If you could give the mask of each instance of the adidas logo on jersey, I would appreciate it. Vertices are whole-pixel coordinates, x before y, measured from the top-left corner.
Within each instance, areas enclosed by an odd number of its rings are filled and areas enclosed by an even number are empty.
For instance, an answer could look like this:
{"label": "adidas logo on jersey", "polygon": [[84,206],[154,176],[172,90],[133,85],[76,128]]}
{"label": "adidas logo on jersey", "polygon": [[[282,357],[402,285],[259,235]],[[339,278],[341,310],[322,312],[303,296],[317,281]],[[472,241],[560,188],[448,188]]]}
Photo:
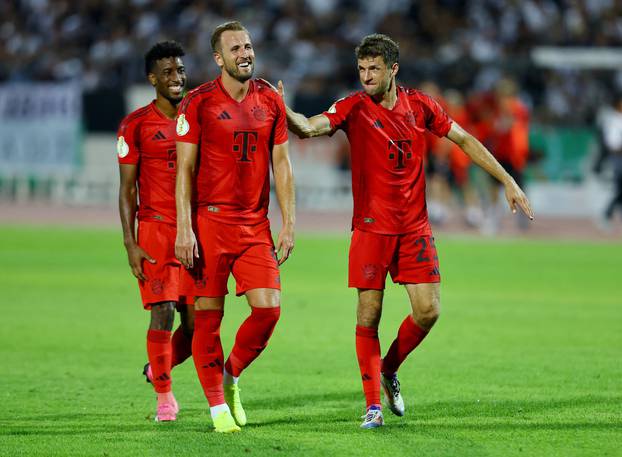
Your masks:
{"label": "adidas logo on jersey", "polygon": [[153,141],[164,140],[166,139],[166,136],[160,131],[158,131],[152,138]]}
{"label": "adidas logo on jersey", "polygon": [[232,119],[228,112],[224,111],[218,116],[217,115],[217,119],[222,120],[227,120]]}
{"label": "adidas logo on jersey", "polygon": [[377,120],[373,123],[373,126],[376,128],[382,128],[380,129],[384,128],[384,127],[380,120],[379,119]]}

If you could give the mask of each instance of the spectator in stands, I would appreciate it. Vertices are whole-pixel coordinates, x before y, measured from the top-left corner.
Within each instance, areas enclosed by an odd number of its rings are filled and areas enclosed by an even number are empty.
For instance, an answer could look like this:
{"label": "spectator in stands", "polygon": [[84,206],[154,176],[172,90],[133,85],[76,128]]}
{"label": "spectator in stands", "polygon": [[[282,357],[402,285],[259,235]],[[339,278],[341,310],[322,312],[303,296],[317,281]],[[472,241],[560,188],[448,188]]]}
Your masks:
{"label": "spectator in stands", "polygon": [[599,127],[601,132],[602,144],[604,151],[604,155],[609,162],[613,170],[613,176],[615,191],[613,196],[606,208],[600,226],[606,231],[611,230],[611,224],[616,208],[622,212],[622,93],[618,93],[613,106],[605,109],[601,114],[599,121]]}

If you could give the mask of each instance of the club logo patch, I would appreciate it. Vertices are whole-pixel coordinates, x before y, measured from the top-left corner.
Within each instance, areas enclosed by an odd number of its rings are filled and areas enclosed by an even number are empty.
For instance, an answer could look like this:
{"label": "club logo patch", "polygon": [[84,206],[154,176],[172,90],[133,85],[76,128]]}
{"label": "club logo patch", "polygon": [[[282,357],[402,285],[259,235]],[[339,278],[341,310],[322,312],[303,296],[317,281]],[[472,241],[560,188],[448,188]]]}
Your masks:
{"label": "club logo patch", "polygon": [[256,120],[262,122],[266,120],[267,120],[268,116],[264,108],[260,106],[256,106],[251,109],[251,110]]}
{"label": "club logo patch", "polygon": [[158,279],[153,279],[155,280],[150,281],[150,285],[152,293],[156,295],[159,295],[163,293],[164,289],[164,284],[162,280]]}
{"label": "club logo patch", "polygon": [[405,121],[410,124],[414,126],[418,125],[417,124],[417,119],[416,114],[412,111],[408,111],[405,116]]}
{"label": "club logo patch", "polygon": [[375,279],[377,275],[378,269],[377,265],[373,264],[367,264],[363,266],[363,273],[365,278],[369,280],[371,280]]}
{"label": "club logo patch", "polygon": [[183,136],[187,134],[190,129],[189,123],[187,121],[185,117],[185,114],[181,114],[178,118],[176,127],[176,131],[179,136]]}
{"label": "club logo patch", "polygon": [[128,145],[125,141],[124,136],[120,136],[118,139],[117,146],[117,153],[120,159],[126,157],[129,153],[129,147]]}

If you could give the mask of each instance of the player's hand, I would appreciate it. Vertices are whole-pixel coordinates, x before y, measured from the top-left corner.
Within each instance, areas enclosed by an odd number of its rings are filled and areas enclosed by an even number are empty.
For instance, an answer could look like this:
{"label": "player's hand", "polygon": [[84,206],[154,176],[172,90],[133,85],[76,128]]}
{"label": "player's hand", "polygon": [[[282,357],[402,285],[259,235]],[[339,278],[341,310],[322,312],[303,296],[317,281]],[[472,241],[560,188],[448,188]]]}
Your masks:
{"label": "player's hand", "polygon": [[513,179],[505,184],[505,196],[508,202],[510,208],[515,215],[518,206],[532,221],[534,219],[534,215],[530,205],[529,201],[526,196],[522,190],[516,183]]}
{"label": "player's hand", "polygon": [[278,87],[275,87],[273,84],[266,80],[261,78],[257,79],[261,81],[267,85],[273,90],[279,94],[283,99],[284,95],[284,89],[283,84],[281,80],[278,81]]}
{"label": "player's hand", "polygon": [[178,230],[177,233],[175,245],[175,256],[185,268],[189,269],[193,268],[194,262],[194,258],[199,258],[199,255],[197,241],[194,233],[191,228],[186,230]]}
{"label": "player's hand", "polygon": [[154,259],[136,243],[126,246],[128,257],[129,264],[131,268],[132,274],[138,279],[145,282],[148,278],[144,274],[142,266],[143,259],[153,264],[157,261]]}
{"label": "player's hand", "polygon": [[288,258],[293,250],[294,246],[294,231],[293,226],[284,226],[281,230],[278,237],[275,249],[276,251],[278,264],[280,265],[284,263]]}

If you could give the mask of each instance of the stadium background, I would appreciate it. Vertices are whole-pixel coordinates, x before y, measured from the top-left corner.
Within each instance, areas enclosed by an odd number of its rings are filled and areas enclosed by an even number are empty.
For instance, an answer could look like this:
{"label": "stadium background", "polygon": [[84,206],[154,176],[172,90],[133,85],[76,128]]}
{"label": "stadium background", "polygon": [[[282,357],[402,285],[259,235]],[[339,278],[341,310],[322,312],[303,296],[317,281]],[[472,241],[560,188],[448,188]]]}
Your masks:
{"label": "stadium background", "polygon": [[[158,432],[151,422],[151,397],[135,374],[143,360],[146,317],[138,305],[138,293],[126,265],[115,206],[118,186],[114,133],[122,116],[152,99],[152,88],[144,84],[143,54],[157,39],[176,39],[185,46],[190,89],[218,74],[208,45],[212,28],[227,19],[240,19],[251,32],[257,55],[256,76],[285,83],[288,102],[297,110],[311,115],[326,109],[335,100],[358,88],[352,50],[362,36],[376,31],[390,34],[401,45],[400,83],[429,89],[433,81],[442,95],[453,89],[471,102],[490,97],[503,78],[516,82],[519,97],[530,113],[526,191],[536,211],[536,221],[525,230],[503,210],[496,230],[464,222],[463,205],[453,195],[435,225],[444,275],[444,315],[433,337],[403,370],[411,417],[383,435],[359,436],[353,411],[361,405],[353,348],[353,293],[344,287],[351,201],[346,146],[342,139],[289,140],[298,188],[299,237],[296,252],[284,269],[284,314],[272,347],[249,374],[245,395],[257,422],[221,453],[355,454],[364,446],[376,446],[376,454],[400,453],[400,442],[434,455],[614,455],[619,452],[622,296],[619,281],[622,226],[597,223],[613,191],[612,168],[607,160],[594,172],[601,149],[599,120],[622,90],[622,4],[613,0],[480,0],[374,1],[337,0],[199,1],[139,0],[4,0],[0,5],[0,298],[3,315],[0,351],[6,374],[0,429],[0,455],[158,455],[158,448],[173,454],[201,452],[223,442],[206,433],[208,421],[191,363],[179,368],[179,391],[188,411],[174,427]],[[385,348],[406,309],[400,289],[390,287],[382,332]],[[233,304],[225,347],[245,309]]]}

